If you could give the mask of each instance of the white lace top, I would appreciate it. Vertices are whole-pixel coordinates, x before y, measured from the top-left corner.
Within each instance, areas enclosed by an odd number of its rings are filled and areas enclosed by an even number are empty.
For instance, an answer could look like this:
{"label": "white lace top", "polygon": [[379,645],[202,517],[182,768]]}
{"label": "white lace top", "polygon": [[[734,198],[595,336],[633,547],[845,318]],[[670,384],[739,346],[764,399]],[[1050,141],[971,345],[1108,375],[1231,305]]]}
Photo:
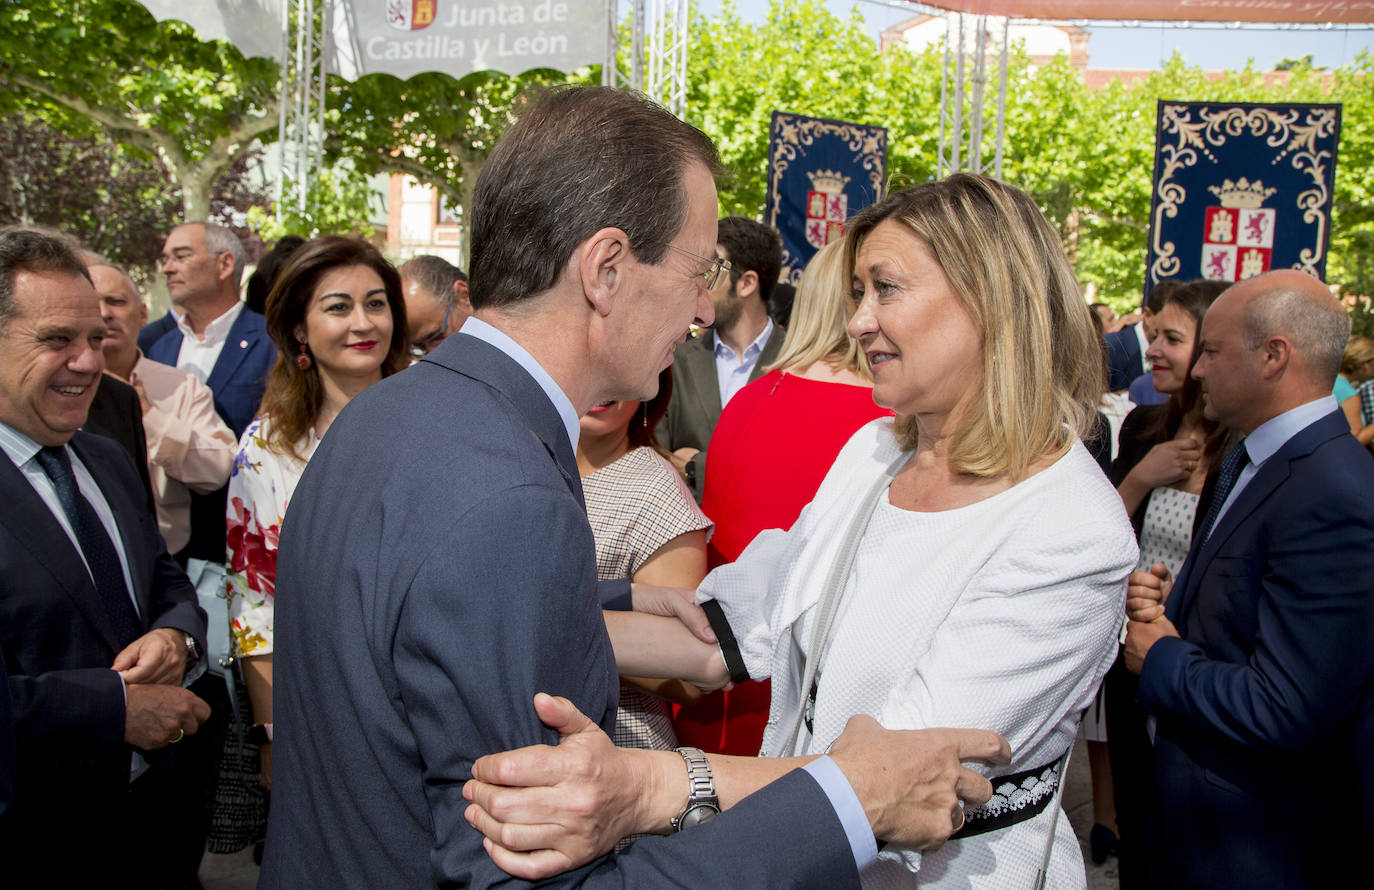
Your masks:
{"label": "white lace top", "polygon": [[[804,727],[793,750],[780,750],[780,740],[801,700],[800,681],[814,607],[841,538],[859,501],[900,451],[888,420],[861,428],[841,452],[812,502],[789,532],[763,531],[734,564],[713,571],[699,589],[699,599],[717,598],[730,621],[751,677],[772,677],[772,706],[762,748],[767,756],[827,750],[853,714],[868,713],[888,728],[977,727],[998,731],[1010,742],[1015,759],[998,774],[1025,770],[1057,759],[1074,739],[1078,719],[1115,655],[1127,575],[1138,559],[1134,535],[1117,494],[1080,443],[1053,465],[1006,491],[966,507],[931,514],[901,510],[882,498],[858,549],[820,670],[813,739]],[[1046,887],[1084,887],[1083,859],[1067,819],[1051,811],[1005,829],[950,842],[938,851],[903,863],[885,859],[863,874],[864,887],[953,887],[970,890],[1031,886],[1052,830],[1055,843]],[[907,870],[919,861],[919,876]]]}

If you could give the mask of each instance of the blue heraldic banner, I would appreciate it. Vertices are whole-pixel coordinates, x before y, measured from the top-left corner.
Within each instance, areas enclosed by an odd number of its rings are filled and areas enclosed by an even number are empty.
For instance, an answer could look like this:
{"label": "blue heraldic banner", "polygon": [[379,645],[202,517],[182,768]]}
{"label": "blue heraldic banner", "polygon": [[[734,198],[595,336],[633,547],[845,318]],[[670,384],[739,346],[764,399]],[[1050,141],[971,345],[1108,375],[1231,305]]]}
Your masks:
{"label": "blue heraldic banner", "polygon": [[780,281],[794,285],[800,282],[802,270],[817,250],[829,242],[843,237],[847,219],[881,198],[886,178],[887,129],[775,111],[771,116],[766,223],[780,231],[785,253]]}
{"label": "blue heraldic banner", "polygon": [[1340,104],[1186,103],[1159,101],[1145,293],[1161,280],[1204,278],[1238,282],[1271,269],[1296,268],[1324,280],[1341,112]]}

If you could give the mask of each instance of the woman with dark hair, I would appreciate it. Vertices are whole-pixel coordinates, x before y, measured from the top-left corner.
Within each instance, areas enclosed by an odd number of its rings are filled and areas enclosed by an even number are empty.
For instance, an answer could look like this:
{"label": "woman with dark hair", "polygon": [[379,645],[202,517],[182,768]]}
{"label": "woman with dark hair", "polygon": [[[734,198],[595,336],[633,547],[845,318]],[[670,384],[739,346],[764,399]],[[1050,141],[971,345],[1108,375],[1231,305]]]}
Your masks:
{"label": "woman with dark hair", "polygon": [[[279,352],[257,417],[245,431],[229,482],[227,526],[229,570],[227,584],[231,633],[257,723],[270,726],[272,719],[272,662],[277,541],[287,505],[307,463],[334,419],[353,397],[373,383],[409,366],[408,344],[399,275],[374,247],[363,240],[332,236],[317,239],[299,248],[281,271],[266,302],[266,326]],[[270,742],[262,746],[262,781],[270,789],[271,765]]]}
{"label": "woman with dark hair", "polygon": [[[599,580],[626,579],[671,587],[695,587],[705,575],[707,538],[712,526],[656,442],[655,429],[666,410],[672,390],[671,367],[660,373],[658,394],[649,401],[620,400],[597,405],[581,418],[577,457],[589,520],[594,534]],[[677,744],[664,697],[680,702],[696,698],[695,689],[678,681],[622,678],[620,704],[613,737],[618,746],[670,750]]]}
{"label": "woman with dark hair", "polygon": [[[1201,325],[1208,308],[1228,283],[1198,279],[1171,290],[1153,320],[1155,335],[1144,355],[1151,360],[1154,389],[1169,396],[1166,402],[1136,408],[1126,417],[1119,435],[1119,449],[1111,474],[1137,534],[1141,552],[1136,570],[1145,571],[1160,562],[1176,577],[1191,544],[1194,527],[1203,514],[1197,507],[1215,482],[1214,473],[1229,444],[1228,431],[1204,416],[1203,394],[1190,373],[1201,352]],[[1146,852],[1140,849],[1149,790],[1151,742],[1146,734],[1144,714],[1135,703],[1137,680],[1118,657],[1104,684],[1108,747],[1112,768],[1119,840],[1120,873],[1123,890],[1145,886]]]}

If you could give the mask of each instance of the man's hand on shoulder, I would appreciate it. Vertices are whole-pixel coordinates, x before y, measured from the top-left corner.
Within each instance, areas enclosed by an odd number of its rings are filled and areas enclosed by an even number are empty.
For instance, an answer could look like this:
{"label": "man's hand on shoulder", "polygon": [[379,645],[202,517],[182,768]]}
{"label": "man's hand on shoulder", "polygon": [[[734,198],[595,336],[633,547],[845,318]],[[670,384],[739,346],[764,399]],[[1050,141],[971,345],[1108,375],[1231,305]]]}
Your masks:
{"label": "man's hand on shoulder", "polygon": [[465,813],[468,822],[486,837],[485,848],[498,867],[515,876],[533,881],[568,871],[610,851],[621,837],[640,831],[656,784],[648,757],[664,753],[617,748],[604,732],[565,698],[536,694],[534,706],[542,721],[561,733],[558,747],[540,745],[484,756],[473,764],[473,779],[464,786],[464,796],[471,804]]}
{"label": "man's hand on shoulder", "polygon": [[919,851],[939,847],[962,823],[959,801],[973,807],[991,798],[992,787],[987,779],[962,765],[962,760],[978,760],[998,764],[1010,763],[1011,753],[1008,743],[994,732],[969,729],[886,730],[866,714],[852,717],[828,754],[841,769],[864,808],[876,839]]}
{"label": "man's hand on shoulder", "polygon": [[121,673],[127,685],[142,684],[157,684],[180,685],[187,668],[188,648],[186,644],[186,636],[182,631],[172,628],[159,628],[150,631],[137,639],[117,655],[110,668]]}
{"label": "man's hand on shoulder", "polygon": [[125,689],[126,703],[125,741],[135,747],[146,750],[155,750],[176,742],[186,735],[194,734],[202,723],[210,717],[210,709],[207,703],[190,692],[177,686],[157,684],[128,684]]}

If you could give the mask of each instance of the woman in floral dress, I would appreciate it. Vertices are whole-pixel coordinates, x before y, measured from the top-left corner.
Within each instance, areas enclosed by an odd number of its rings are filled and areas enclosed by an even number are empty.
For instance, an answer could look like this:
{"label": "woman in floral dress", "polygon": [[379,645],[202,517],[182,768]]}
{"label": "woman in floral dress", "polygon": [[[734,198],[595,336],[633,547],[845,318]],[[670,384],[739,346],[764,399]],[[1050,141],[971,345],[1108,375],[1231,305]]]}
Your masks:
{"label": "woman in floral dress", "polygon": [[250,698],[255,723],[268,727],[268,742],[261,747],[261,782],[271,790],[272,663],[276,557],[280,529],[292,494],[310,458],[335,417],[354,396],[373,383],[408,366],[409,354],[399,275],[374,247],[359,239],[325,237],[300,247],[280,274],[266,303],[266,324],[279,352],[259,414],[244,433],[229,483],[227,523],[229,569],[227,591],[232,636]]}

